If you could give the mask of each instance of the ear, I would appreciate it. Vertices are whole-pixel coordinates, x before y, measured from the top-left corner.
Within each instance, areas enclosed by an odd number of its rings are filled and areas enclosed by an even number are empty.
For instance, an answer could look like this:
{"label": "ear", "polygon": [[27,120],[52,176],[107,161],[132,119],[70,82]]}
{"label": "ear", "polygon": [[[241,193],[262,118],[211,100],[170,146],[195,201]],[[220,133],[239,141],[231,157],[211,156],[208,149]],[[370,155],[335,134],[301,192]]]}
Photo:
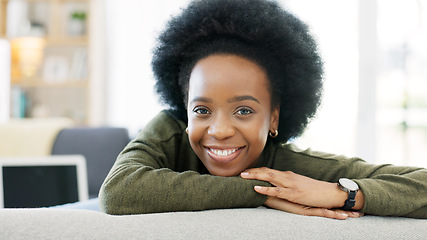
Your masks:
{"label": "ear", "polygon": [[276,130],[278,130],[279,121],[280,109],[280,105],[273,107],[271,114],[270,127],[270,131],[273,132]]}

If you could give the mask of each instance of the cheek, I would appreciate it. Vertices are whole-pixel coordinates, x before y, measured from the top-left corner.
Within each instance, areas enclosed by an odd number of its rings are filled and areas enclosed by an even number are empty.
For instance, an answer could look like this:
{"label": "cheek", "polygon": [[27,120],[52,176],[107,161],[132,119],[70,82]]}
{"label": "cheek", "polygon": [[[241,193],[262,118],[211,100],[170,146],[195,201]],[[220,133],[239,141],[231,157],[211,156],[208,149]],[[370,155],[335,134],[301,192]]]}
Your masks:
{"label": "cheek", "polygon": [[[270,126],[269,119],[265,118],[261,120],[260,121],[256,129],[257,130],[252,130],[252,131],[254,135],[254,141],[258,141],[258,145],[255,147],[261,152],[265,146],[266,142],[267,142],[268,134]],[[256,133],[256,137],[255,135]]]}
{"label": "cheek", "polygon": [[265,127],[260,125],[254,126],[253,125],[247,127],[241,126],[240,129],[244,136],[246,136],[247,140],[253,143],[256,142],[264,142],[262,141],[266,140],[266,136],[268,133]]}
{"label": "cheek", "polygon": [[256,152],[261,152],[265,145],[268,137],[269,126],[268,122],[264,119],[258,119],[258,120],[250,124],[245,125],[245,124],[240,125],[240,131],[244,137],[245,137],[247,142],[250,144],[252,149]]}
{"label": "cheek", "polygon": [[252,132],[256,133],[259,140],[265,142],[267,139],[270,126],[270,119],[266,117],[262,117],[264,118],[259,119],[256,125],[255,129],[252,130]]}
{"label": "cheek", "polygon": [[254,133],[252,144],[252,146],[257,149],[257,152],[262,152],[263,148],[264,149],[266,142],[267,142],[268,134],[267,130],[265,128],[261,128],[257,131],[255,136],[255,130]]}
{"label": "cheek", "polygon": [[196,147],[198,142],[200,141],[201,137],[193,131],[189,131],[188,138],[189,136],[189,141],[193,149]]}
{"label": "cheek", "polygon": [[189,119],[188,124],[188,137],[191,145],[194,150],[197,150],[194,148],[197,148],[198,144],[201,140],[203,138],[204,132],[204,127],[194,122]]}

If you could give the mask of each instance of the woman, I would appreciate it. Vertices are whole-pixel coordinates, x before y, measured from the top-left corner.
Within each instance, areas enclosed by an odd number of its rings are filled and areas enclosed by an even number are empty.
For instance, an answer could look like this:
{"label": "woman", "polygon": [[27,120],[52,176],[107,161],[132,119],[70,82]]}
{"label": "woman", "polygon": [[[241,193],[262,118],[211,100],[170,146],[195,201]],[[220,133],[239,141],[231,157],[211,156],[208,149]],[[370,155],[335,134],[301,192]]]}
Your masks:
{"label": "woman", "polygon": [[299,136],[315,113],[320,101],[322,84],[322,63],[315,43],[304,24],[274,2],[265,0],[206,0],[192,2],[180,15],[172,19],[160,37],[153,59],[153,68],[157,82],[156,87],[161,99],[171,108],[162,112],[122,151],[100,190],[101,210],[111,214],[132,214],[175,211],[189,211],[209,209],[264,206],[295,213],[341,219],[369,214],[403,216],[427,218],[427,171],[421,168],[399,167],[389,165],[373,166],[360,159],[302,150],[287,142]]}

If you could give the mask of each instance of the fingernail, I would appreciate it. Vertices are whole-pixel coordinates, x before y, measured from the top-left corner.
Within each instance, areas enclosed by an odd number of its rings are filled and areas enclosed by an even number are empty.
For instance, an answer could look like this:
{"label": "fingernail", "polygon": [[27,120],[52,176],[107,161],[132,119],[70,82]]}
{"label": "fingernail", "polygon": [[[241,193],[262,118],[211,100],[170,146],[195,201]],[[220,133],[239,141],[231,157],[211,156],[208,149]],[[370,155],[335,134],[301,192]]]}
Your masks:
{"label": "fingernail", "polygon": [[242,171],[241,176],[248,176],[250,174],[247,172],[243,172]]}
{"label": "fingernail", "polygon": [[264,188],[261,186],[255,186],[254,189],[257,190],[262,190]]}
{"label": "fingernail", "polygon": [[344,213],[338,213],[343,216],[348,217],[348,215]]}
{"label": "fingernail", "polygon": [[360,212],[354,212],[352,213],[360,217],[365,215],[363,214],[365,213]]}

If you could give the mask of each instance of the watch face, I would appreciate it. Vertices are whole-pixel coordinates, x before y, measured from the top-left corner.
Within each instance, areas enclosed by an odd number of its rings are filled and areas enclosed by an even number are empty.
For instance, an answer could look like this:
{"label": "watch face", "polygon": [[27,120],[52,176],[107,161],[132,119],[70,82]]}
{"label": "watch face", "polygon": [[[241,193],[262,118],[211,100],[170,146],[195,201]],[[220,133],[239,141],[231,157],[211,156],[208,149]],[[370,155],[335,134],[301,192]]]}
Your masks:
{"label": "watch face", "polygon": [[358,185],[353,181],[349,179],[345,178],[343,178],[339,179],[340,186],[341,185],[351,191],[355,191],[359,189]]}

